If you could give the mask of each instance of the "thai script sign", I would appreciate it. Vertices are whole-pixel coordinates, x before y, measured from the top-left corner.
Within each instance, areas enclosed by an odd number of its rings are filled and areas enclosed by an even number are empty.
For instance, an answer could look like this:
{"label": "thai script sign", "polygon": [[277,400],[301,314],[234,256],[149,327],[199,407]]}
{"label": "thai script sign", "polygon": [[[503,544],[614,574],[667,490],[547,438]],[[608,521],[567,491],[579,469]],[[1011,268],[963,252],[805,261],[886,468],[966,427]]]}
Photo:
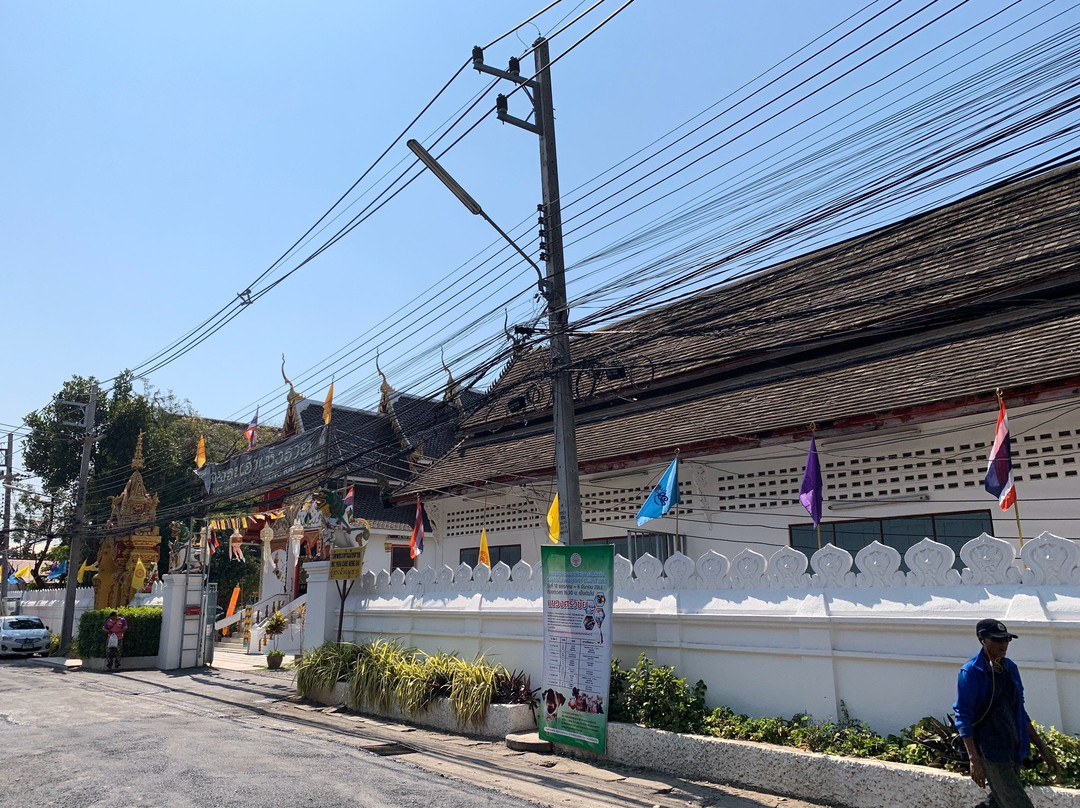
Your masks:
{"label": "thai script sign", "polygon": [[349,580],[361,577],[365,547],[357,548],[333,548],[330,553],[329,580]]}
{"label": "thai script sign", "polygon": [[203,482],[208,495],[223,496],[252,493],[317,466],[324,458],[324,449],[329,427],[324,425],[311,431],[289,438],[282,442],[252,450],[222,463],[210,464],[197,471]]}

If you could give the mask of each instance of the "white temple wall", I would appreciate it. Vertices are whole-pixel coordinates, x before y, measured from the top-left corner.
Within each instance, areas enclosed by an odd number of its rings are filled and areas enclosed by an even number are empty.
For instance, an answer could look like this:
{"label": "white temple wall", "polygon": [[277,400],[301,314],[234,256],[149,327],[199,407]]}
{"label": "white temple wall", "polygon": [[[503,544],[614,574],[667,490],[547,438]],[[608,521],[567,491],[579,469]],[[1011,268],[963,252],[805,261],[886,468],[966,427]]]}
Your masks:
{"label": "white temple wall", "polygon": [[[877,543],[854,556],[832,545],[815,553],[808,567],[804,555],[786,548],[770,557],[746,549],[729,558],[712,551],[693,559],[680,553],[663,564],[646,555],[635,564],[617,556],[615,591],[610,620],[615,655],[629,668],[642,652],[659,664],[676,665],[678,676],[707,682],[709,706],[725,705],[755,716],[788,716],[805,711],[822,720],[836,720],[846,713],[883,733],[894,732],[927,715],[942,717],[951,710],[958,668],[978,650],[973,625],[983,617],[1000,617],[1020,638],[1009,649],[1024,675],[1029,711],[1037,722],[1080,734],[1080,597],[1080,543],[1046,534],[1027,541],[1018,560],[1009,543],[983,534],[962,548],[963,571],[954,570],[952,549],[925,539],[904,556],[910,572],[900,572],[900,554]],[[540,571],[523,561],[513,569],[459,566],[366,574],[346,603],[343,637],[357,643],[374,637],[395,638],[429,652],[454,651],[468,659],[477,654],[532,675],[534,687],[540,685],[542,642]],[[309,578],[309,610],[324,602],[323,639],[335,638],[338,600],[334,585],[317,574]]]}

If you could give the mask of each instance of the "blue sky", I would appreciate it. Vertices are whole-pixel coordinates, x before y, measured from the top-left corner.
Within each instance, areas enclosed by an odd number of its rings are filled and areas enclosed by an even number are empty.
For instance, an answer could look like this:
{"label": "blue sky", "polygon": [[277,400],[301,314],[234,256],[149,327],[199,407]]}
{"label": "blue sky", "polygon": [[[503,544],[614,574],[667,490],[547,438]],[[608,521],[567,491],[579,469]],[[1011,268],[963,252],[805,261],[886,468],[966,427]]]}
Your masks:
{"label": "blue sky", "polygon": [[[149,358],[230,301],[287,250],[373,162],[469,57],[472,45],[489,43],[543,7],[539,0],[457,3],[412,3],[5,3],[0,48],[6,126],[0,132],[4,160],[0,231],[4,246],[5,386],[0,401],[0,431],[9,431],[75,373],[106,379]],[[539,314],[528,267],[503,272],[476,266],[498,237],[425,174],[348,235],[261,297],[215,335],[146,379],[189,400],[201,415],[247,421],[258,404],[266,421],[279,421],[285,390],[279,371],[282,353],[299,391],[320,401],[333,375],[341,402],[370,408],[377,402],[374,349],[396,388],[430,393],[440,383],[439,347],[457,371],[494,349],[505,312],[512,324]],[[843,1],[728,3],[717,0],[636,0],[552,67],[563,196],[744,85],[865,6],[888,4]],[[536,137],[494,120],[491,93],[467,122],[480,122],[442,161],[494,220],[535,249],[535,209],[540,193]],[[635,219],[567,245],[572,295],[603,284],[613,267],[586,274],[612,242],[685,203],[714,181],[705,179],[692,190],[638,197],[648,208]],[[846,80],[855,89],[1007,4],[977,2],[961,8]],[[435,132],[491,81],[467,69],[409,135],[429,145]],[[715,180],[736,173],[735,151],[754,139],[761,154],[797,146],[800,135],[768,122],[730,147],[732,166],[718,168]],[[550,43],[557,57],[622,4],[609,0]],[[539,29],[531,25],[487,50],[487,62],[500,67],[531,44]],[[592,5],[564,0],[535,21],[546,36]],[[431,301],[410,309],[410,302],[440,282],[435,301],[467,288],[479,294],[437,316]],[[402,139],[358,190],[365,190],[412,159]],[[840,81],[801,106],[821,110],[821,123],[840,116],[826,108],[846,93]],[[1042,32],[1077,24],[1077,11],[1051,2],[1046,12],[1062,14]],[[666,256],[665,247],[654,240],[635,261]],[[902,3],[891,12],[896,20],[924,4]],[[1017,17],[1042,5],[1031,1],[1007,12]],[[516,93],[510,112],[525,115],[524,100]],[[270,273],[273,278],[300,263],[295,257]],[[333,227],[299,254],[306,257]],[[942,82],[957,71],[941,68]]]}

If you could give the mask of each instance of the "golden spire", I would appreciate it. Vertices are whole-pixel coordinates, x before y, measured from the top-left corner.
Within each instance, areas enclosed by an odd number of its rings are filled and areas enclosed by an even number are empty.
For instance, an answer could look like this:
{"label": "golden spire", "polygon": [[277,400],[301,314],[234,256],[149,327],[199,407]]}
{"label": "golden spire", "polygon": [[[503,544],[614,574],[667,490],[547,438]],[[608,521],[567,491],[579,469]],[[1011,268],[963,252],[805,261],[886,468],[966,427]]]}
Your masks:
{"label": "golden spire", "polygon": [[140,430],[137,440],[137,443],[133,460],[131,466],[134,470],[138,471],[144,468],[144,462],[142,450],[143,435],[143,431]]}

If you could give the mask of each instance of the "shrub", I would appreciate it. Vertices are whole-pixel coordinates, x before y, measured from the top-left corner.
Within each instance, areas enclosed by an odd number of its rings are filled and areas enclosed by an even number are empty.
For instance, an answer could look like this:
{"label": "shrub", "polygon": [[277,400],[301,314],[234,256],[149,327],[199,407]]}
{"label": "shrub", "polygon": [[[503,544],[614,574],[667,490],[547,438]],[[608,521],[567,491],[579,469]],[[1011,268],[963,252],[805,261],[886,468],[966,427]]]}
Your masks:
{"label": "shrub", "polygon": [[359,711],[366,706],[382,713],[396,707],[409,716],[421,714],[436,698],[448,698],[460,727],[483,724],[490,703],[518,703],[536,705],[538,700],[528,675],[518,672],[510,673],[503,665],[487,663],[480,655],[469,663],[443,651],[433,655],[404,646],[401,641],[378,638],[361,645],[327,643],[309,652],[296,663],[298,694],[307,698],[317,689],[329,689],[339,682],[348,682],[348,704]]}
{"label": "shrub", "polygon": [[355,644],[349,643],[339,644],[330,642],[308,651],[295,663],[297,694],[307,699],[316,690],[330,690],[339,682],[348,680],[360,650]]}
{"label": "shrub", "polygon": [[700,680],[693,686],[688,685],[685,678],[676,678],[673,667],[657,666],[642,653],[635,667],[626,672],[619,669],[619,659],[613,659],[609,705],[609,718],[614,721],[623,721],[675,732],[700,734],[705,730],[708,713],[705,702],[706,685]]}
{"label": "shrub", "polygon": [[[150,656],[157,656],[159,647],[162,611],[160,607],[122,607],[114,610],[126,619],[128,628],[124,635],[122,652],[125,657]],[[76,640],[77,654],[84,659],[95,657],[105,658],[106,649],[106,637],[103,627],[109,615],[114,609],[88,610],[82,614],[79,622]]]}

